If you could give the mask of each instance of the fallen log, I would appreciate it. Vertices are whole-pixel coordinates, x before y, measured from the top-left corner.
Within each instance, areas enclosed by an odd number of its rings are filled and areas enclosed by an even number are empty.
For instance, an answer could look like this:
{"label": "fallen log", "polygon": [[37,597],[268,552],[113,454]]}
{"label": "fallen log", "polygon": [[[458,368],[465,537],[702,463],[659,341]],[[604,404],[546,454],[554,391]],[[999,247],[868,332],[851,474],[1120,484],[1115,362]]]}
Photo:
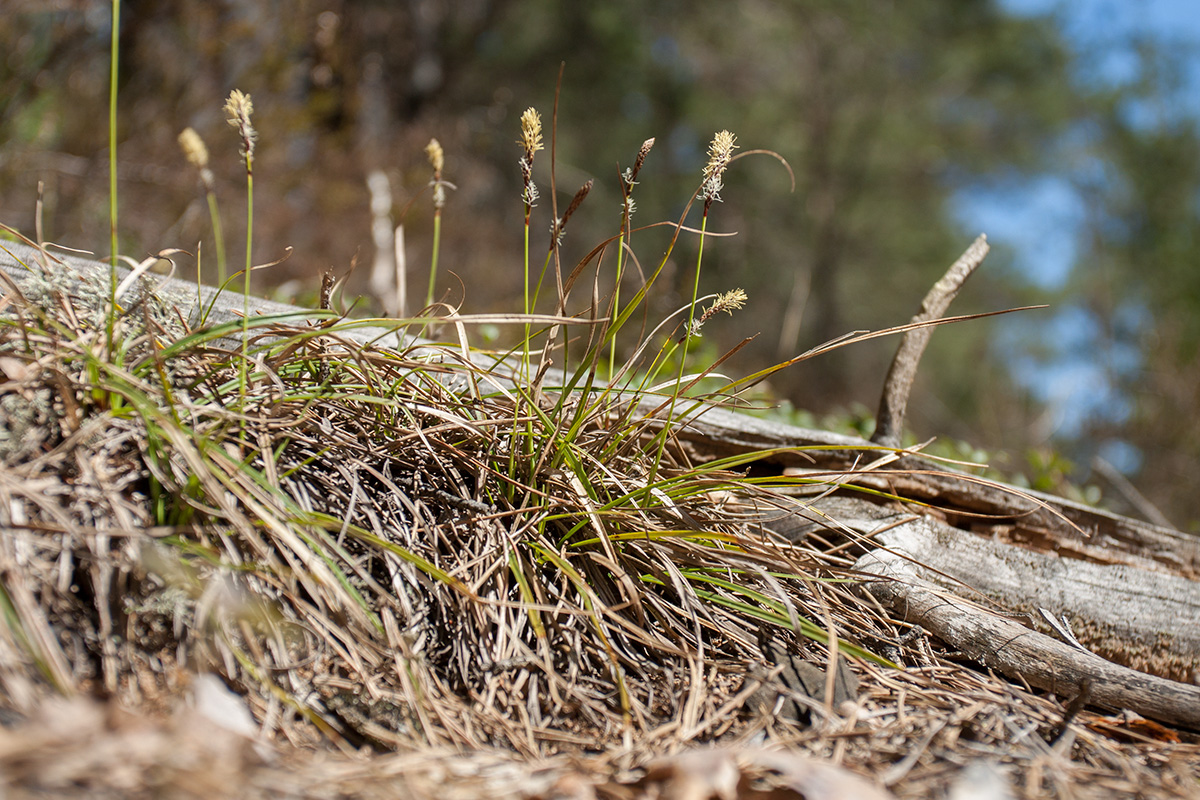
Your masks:
{"label": "fallen log", "polygon": [[[1200,687],[1193,685],[1200,651],[1200,584],[1184,578],[1122,564],[1101,564],[1038,551],[965,533],[930,516],[853,497],[827,497],[796,505],[796,516],[810,518],[809,529],[828,528],[830,520],[859,534],[868,550],[853,566],[857,572],[878,577],[863,587],[907,622],[925,628],[975,662],[1063,697],[1079,693],[1086,684],[1090,702],[1119,709],[1128,708],[1163,721],[1194,727],[1200,725]],[[808,533],[802,526],[785,531],[793,540]],[[1057,628],[1046,623],[1047,616],[1056,622]]]}
{"label": "fallen log", "polygon": [[1200,687],[1162,678],[1125,667],[1026,627],[1014,620],[974,605],[919,576],[924,570],[904,555],[879,548],[857,562],[856,569],[877,574],[882,579],[868,584],[868,591],[911,623],[917,624],[951,644],[972,661],[1065,699],[1086,691],[1089,703],[1117,709],[1130,709],[1159,721],[1196,728],[1200,727]]}

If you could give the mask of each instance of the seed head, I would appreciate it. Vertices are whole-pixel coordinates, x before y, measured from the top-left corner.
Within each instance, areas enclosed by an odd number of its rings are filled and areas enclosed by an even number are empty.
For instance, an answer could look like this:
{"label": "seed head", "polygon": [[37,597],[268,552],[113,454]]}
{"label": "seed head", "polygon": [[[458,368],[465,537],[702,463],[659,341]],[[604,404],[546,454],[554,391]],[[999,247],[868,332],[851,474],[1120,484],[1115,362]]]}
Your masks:
{"label": "seed head", "polygon": [[529,106],[520,118],[522,137],[518,142],[523,148],[526,157],[531,163],[536,152],[543,149],[541,130],[541,122],[540,115],[535,108]]}
{"label": "seed head", "polygon": [[687,332],[685,337],[700,337],[701,328],[711,317],[720,312],[724,312],[732,315],[733,311],[741,309],[747,300],[747,295],[742,289],[738,288],[719,295],[703,312],[701,316],[693,320]]}
{"label": "seed head", "polygon": [[737,148],[735,135],[727,130],[722,130],[715,135],[710,145],[708,153],[709,159],[704,169],[704,184],[699,195],[705,200],[705,210],[714,201],[720,201],[719,193],[723,187],[723,175],[732,158],[733,150]]}
{"label": "seed head", "polygon": [[532,178],[532,166],[527,159],[522,158],[520,164],[522,168],[522,172],[524,188],[522,195],[522,199],[528,209],[535,207],[540,196],[536,185]]}
{"label": "seed head", "polygon": [[517,142],[523,148],[523,154],[519,162],[522,174],[523,186],[522,199],[526,207],[526,217],[535,205],[539,197],[538,189],[533,180],[532,173],[534,157],[537,151],[543,149],[541,133],[541,122],[539,113],[532,107],[528,107],[520,119],[522,137]]}
{"label": "seed head", "polygon": [[253,105],[249,95],[235,89],[230,94],[223,109],[228,116],[227,121],[231,126],[237,129],[242,141],[240,154],[248,166],[252,163],[257,134],[251,122],[251,116],[253,112]]}
{"label": "seed head", "polygon": [[552,233],[555,241],[560,241],[565,231],[566,225],[570,218],[580,206],[592,188],[594,181],[589,179],[576,193],[567,208],[562,218],[554,223],[552,227]]}
{"label": "seed head", "polygon": [[655,142],[655,138],[651,138],[644,141],[639,150],[633,167],[629,173],[627,183],[631,185],[635,184],[639,173],[649,153]]}
{"label": "seed head", "polygon": [[197,132],[189,126],[178,135],[178,141],[189,163],[200,169],[207,167],[209,156],[206,146]]}
{"label": "seed head", "polygon": [[435,180],[440,180],[444,164],[444,152],[442,147],[436,138],[432,138],[425,149],[426,154],[433,169]]}
{"label": "seed head", "polygon": [[741,288],[737,288],[728,292],[719,295],[707,312],[710,316],[718,312],[724,312],[732,315],[733,311],[743,308],[745,303],[748,299],[746,293]]}
{"label": "seed head", "polygon": [[197,132],[189,126],[179,134],[178,140],[187,160],[199,170],[201,180],[207,190],[211,191],[213,187],[213,172],[208,168],[209,154],[206,146]]}

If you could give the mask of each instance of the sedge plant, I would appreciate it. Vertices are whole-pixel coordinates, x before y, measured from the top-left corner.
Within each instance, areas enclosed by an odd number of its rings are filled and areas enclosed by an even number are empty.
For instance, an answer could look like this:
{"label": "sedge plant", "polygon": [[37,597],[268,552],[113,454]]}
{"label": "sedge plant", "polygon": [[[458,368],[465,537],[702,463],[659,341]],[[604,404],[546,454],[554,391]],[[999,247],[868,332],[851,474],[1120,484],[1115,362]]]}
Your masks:
{"label": "sedge plant", "polygon": [[430,185],[432,189],[432,200],[434,209],[433,224],[433,237],[426,305],[428,307],[433,305],[440,247],[442,214],[446,201],[446,188],[449,184],[443,181],[442,176],[444,165],[444,151],[437,139],[432,138],[425,149],[433,174]]}
{"label": "sedge plant", "polygon": [[[159,544],[189,556],[157,569],[158,574],[184,567],[182,614],[199,614],[206,591],[197,574],[241,576],[278,609],[257,617],[210,605],[186,645],[211,648],[233,684],[290,707],[323,732],[335,729],[323,711],[269,676],[299,662],[270,644],[281,639],[279,620],[314,633],[324,653],[350,653],[335,667],[359,683],[384,686],[420,715],[430,702],[451,702],[444,692],[477,692],[470,682],[481,682],[481,715],[511,716],[515,708],[549,707],[544,698],[497,686],[492,663],[525,662],[544,676],[528,690],[549,686],[559,708],[586,707],[583,719],[602,719],[609,730],[628,730],[649,709],[664,676],[679,674],[672,660],[681,652],[746,664],[758,654],[744,633],[761,621],[830,644],[835,639],[796,613],[811,604],[811,579],[790,581],[802,567],[705,512],[711,488],[737,485],[718,465],[694,470],[673,461],[670,478],[654,477],[670,457],[663,446],[640,445],[634,403],[598,406],[590,383],[598,361],[661,272],[683,226],[680,220],[658,269],[623,308],[615,289],[610,310],[581,322],[603,331],[577,365],[567,359],[568,295],[596,251],[566,274],[560,264],[562,235],[592,188],[587,182],[553,221],[545,264],[536,287],[530,285],[528,228],[537,197],[532,178],[533,154],[541,148],[540,125],[522,123],[525,229],[523,325],[529,326],[551,261],[555,267],[556,312],[548,321],[539,369],[511,394],[465,395],[449,387],[480,385],[487,376],[458,350],[432,346],[389,352],[350,343],[354,325],[317,313],[329,327],[289,326],[289,315],[251,318],[249,295],[253,237],[255,133],[251,97],[235,89],[224,110],[239,135],[246,174],[247,214],[242,313],[196,331],[178,330],[170,315],[137,328],[132,314],[117,320],[116,288],[109,292],[110,331],[120,323],[124,352],[99,358],[87,347],[61,346],[89,336],[71,320],[32,313],[5,328],[4,348],[55,347],[27,358],[82,360],[59,371],[29,371],[29,380],[65,373],[86,382],[67,396],[119,395],[138,439],[114,457],[150,487],[95,492],[96,497],[149,502],[131,526],[168,529]],[[698,315],[700,256],[683,341],[714,313],[736,307],[738,296],[720,298]],[[630,244],[633,184],[653,140],[647,140],[626,179],[619,250]],[[428,152],[434,170],[435,224],[430,297],[436,276],[440,210],[444,196],[440,147]],[[610,686],[616,709],[564,676],[579,669]],[[550,405],[542,404],[540,389],[556,348],[561,348],[563,372]],[[473,535],[459,541],[439,508],[471,514]],[[383,662],[363,654],[386,647],[405,660],[406,670],[363,671]],[[436,728],[444,710],[407,727],[462,744],[461,734]],[[235,333],[242,339],[235,369],[213,344]],[[250,385],[247,373],[252,357],[275,378]],[[720,186],[720,174],[706,174],[705,215]],[[697,625],[696,607],[724,608],[708,627]],[[418,628],[412,638],[394,632],[398,614]],[[106,437],[73,437],[70,447],[90,447]],[[102,617],[89,642],[112,638]],[[77,553],[80,562],[104,564],[105,553]],[[638,671],[626,671],[633,651],[647,652]],[[527,366],[534,336],[526,327],[524,362]],[[440,618],[468,625],[419,627]],[[74,540],[94,547],[98,537],[79,535]],[[367,479],[385,492],[358,489]],[[408,642],[429,639],[419,654]],[[71,415],[104,413],[79,406]],[[109,596],[93,607],[121,605]],[[47,419],[46,430],[70,430]],[[652,606],[657,626],[643,615]]]}
{"label": "sedge plant", "polygon": [[111,351],[113,344],[113,329],[116,310],[117,269],[119,248],[118,235],[117,155],[117,116],[119,53],[120,0],[112,0],[110,52],[109,116],[108,124],[109,142],[109,210],[110,232],[110,308],[106,326],[107,346]]}
{"label": "sedge plant", "polygon": [[246,391],[248,347],[250,280],[252,268],[253,218],[254,200],[253,165],[257,133],[252,124],[253,103],[250,96],[235,89],[230,94],[224,107],[228,124],[237,130],[240,140],[240,154],[246,169],[246,234],[243,288],[243,322],[242,355],[239,377],[240,394],[244,397]]}
{"label": "sedge plant", "polygon": [[[692,464],[666,446],[678,396],[684,392],[687,343],[711,317],[745,302],[740,290],[720,295],[704,308],[698,289],[706,223],[702,225],[692,296],[672,336],[654,352],[663,326],[636,341],[629,364],[613,369],[616,336],[644,301],[684,229],[680,218],[657,268],[624,305],[617,290],[628,258],[622,253],[607,306],[594,287],[589,311],[573,319],[567,300],[584,273],[614,241],[622,252],[630,246],[633,187],[653,141],[648,139],[622,180],[623,207],[620,232],[566,271],[560,266],[562,236],[592,187],[586,183],[552,224],[546,262],[536,287],[530,282],[530,225],[538,197],[531,167],[543,140],[536,110],[521,116],[524,312],[506,320],[525,332],[520,363],[481,363],[467,347],[417,342],[382,349],[371,345],[384,334],[329,312],[269,316],[249,316],[255,138],[250,97],[235,90],[224,110],[241,139],[247,175],[247,233],[242,315],[224,306],[203,329],[184,330],[169,316],[135,327],[133,314],[121,320],[126,362],[120,369],[71,344],[88,334],[44,313],[1,328],[0,348],[42,347],[27,358],[74,360],[62,370],[30,371],[29,381],[80,375],[83,398],[96,386],[123,397],[136,441],[113,457],[144,481],[116,497],[147,503],[129,528],[161,528],[156,547],[174,548],[173,564],[154,569],[182,574],[178,616],[198,623],[178,634],[187,648],[204,649],[233,685],[259,696],[261,706],[278,701],[324,733],[364,714],[363,737],[392,730],[396,740],[476,745],[472,731],[492,730],[521,748],[565,717],[599,737],[657,726],[685,710],[682,696],[663,697],[662,686],[687,674],[690,692],[703,692],[707,662],[734,673],[762,656],[753,633],[762,625],[867,658],[843,633],[865,625],[813,594],[840,591],[817,552],[783,549],[750,534],[717,496],[754,490],[734,472],[749,460]],[[295,665],[316,663],[275,645],[291,625],[333,675],[386,693],[403,718],[379,725],[382,703],[333,716],[330,703],[360,701],[308,692]],[[628,388],[646,352],[654,375],[677,346],[681,353],[665,419],[651,420],[640,403],[648,392]],[[197,576],[218,577],[270,602],[271,614],[205,606],[206,586]],[[705,221],[735,144],[731,134],[715,139],[701,193]],[[555,314],[534,316],[550,262],[555,268]],[[430,144],[435,210],[444,201],[441,148]],[[468,726],[445,725],[460,713],[462,696],[476,697]],[[609,378],[626,377],[625,387],[592,384],[606,356]],[[528,713],[544,715],[523,730],[494,723]],[[105,441],[104,437],[74,437],[57,455]],[[241,334],[236,368],[219,341]],[[590,331],[581,357],[566,325]],[[261,364],[272,380],[247,381],[248,364]],[[527,672],[518,685],[507,683],[510,663]],[[431,293],[440,231],[435,211]],[[841,638],[810,620],[835,619]],[[529,374],[535,342],[542,348],[537,373]],[[721,716],[715,706],[697,723],[712,724]],[[100,553],[80,553],[80,562],[101,564]],[[464,331],[473,320],[455,315]]]}
{"label": "sedge plant", "polygon": [[193,128],[188,127],[179,134],[178,141],[189,163],[197,169],[205,194],[215,241],[217,264],[217,286],[224,288],[226,277],[226,263],[225,244],[215,188],[213,172],[209,166],[209,152],[202,138]]}

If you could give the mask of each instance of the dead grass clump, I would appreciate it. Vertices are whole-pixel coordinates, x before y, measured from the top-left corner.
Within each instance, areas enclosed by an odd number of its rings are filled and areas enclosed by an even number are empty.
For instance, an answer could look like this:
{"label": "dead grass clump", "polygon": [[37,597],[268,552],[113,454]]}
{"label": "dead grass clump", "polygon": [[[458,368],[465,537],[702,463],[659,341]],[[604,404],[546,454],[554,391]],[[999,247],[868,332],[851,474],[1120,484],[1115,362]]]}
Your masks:
{"label": "dead grass clump", "polygon": [[[66,694],[101,690],[136,708],[176,692],[180,670],[216,672],[249,697],[267,736],[389,746],[502,744],[533,754],[566,743],[595,747],[651,732],[669,742],[711,738],[737,724],[735,698],[769,628],[823,660],[827,626],[851,635],[883,628],[844,601],[822,553],[766,540],[720,510],[736,475],[679,461],[636,425],[631,404],[544,392],[539,407],[453,350],[420,345],[402,353],[357,345],[332,328],[295,327],[279,319],[253,320],[244,393],[238,351],[221,346],[231,324],[197,332],[171,331],[131,308],[119,317],[110,353],[103,333],[80,322],[86,291],[37,305],[13,291],[0,342],[7,377],[0,401],[30,409],[5,419],[10,448],[0,483],[4,591],[10,613],[3,675],[15,712],[28,713],[39,682]],[[842,651],[867,656],[843,637]],[[661,476],[647,483],[652,458]]]}
{"label": "dead grass clump", "polygon": [[[1086,711],[1064,730],[1061,705],[947,660],[939,645],[912,636],[844,584],[851,553],[833,534],[787,542],[770,536],[731,501],[752,492],[769,505],[773,483],[737,473],[744,459],[694,465],[638,413],[637,396],[562,391],[549,376],[538,398],[462,349],[414,343],[406,349],[378,349],[354,342],[351,323],[300,324],[289,313],[251,320],[243,391],[239,345],[228,345],[241,320],[193,331],[133,300],[116,319],[112,351],[96,318],[105,289],[82,282],[35,302],[11,284],[0,329],[0,420],[0,595],[6,622],[0,630],[0,675],[6,719],[24,726],[0,737],[0,764],[15,784],[118,795],[190,784],[232,794],[390,791],[401,773],[414,797],[462,790],[625,798],[630,792],[800,790],[808,767],[756,749],[773,743],[867,775],[898,796],[930,796],[958,781],[966,765],[983,760],[1023,795],[1100,796],[1150,787],[1157,796],[1185,796],[1198,778],[1196,745],[1113,739],[1114,726]],[[253,730],[207,735],[179,704],[199,676],[219,675],[253,712]],[[158,721],[135,721],[85,704],[67,713],[91,739],[66,734],[47,696],[99,695]],[[130,771],[87,782],[101,752],[84,743],[101,739],[129,756]],[[724,742],[704,774],[671,759],[683,745]],[[808,695],[785,672],[814,667],[826,684]],[[252,756],[241,738],[250,733],[283,751]],[[284,744],[329,751],[322,761],[298,759]],[[848,688],[837,662],[848,657],[863,689]],[[880,648],[906,668],[897,671],[858,645]],[[360,746],[402,755],[360,760]]]}

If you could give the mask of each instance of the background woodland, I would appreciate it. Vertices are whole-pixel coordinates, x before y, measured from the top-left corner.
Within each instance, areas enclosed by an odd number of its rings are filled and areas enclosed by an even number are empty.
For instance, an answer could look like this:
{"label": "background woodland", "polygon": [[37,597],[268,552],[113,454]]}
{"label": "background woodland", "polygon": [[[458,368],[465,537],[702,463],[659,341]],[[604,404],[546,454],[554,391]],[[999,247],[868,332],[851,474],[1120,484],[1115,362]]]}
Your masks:
{"label": "background woodland", "polygon": [[[1086,198],[1075,269],[1050,290],[995,235],[993,256],[956,301],[957,314],[1046,302],[1052,309],[957,326],[935,334],[908,416],[918,439],[935,435],[1013,454],[991,458],[1002,469],[1024,471],[1041,489],[1096,482],[1122,512],[1121,496],[1091,471],[1097,454],[1115,461],[1170,522],[1184,529],[1200,527],[1192,471],[1200,456],[1200,272],[1197,268],[1200,155],[1196,120],[1181,108],[1184,55],[1156,41],[1113,41],[1137,57],[1132,79],[1116,84],[1087,79],[1105,53],[1072,47],[1055,17],[1018,17],[985,0],[743,2],[733,18],[727,4],[706,0],[588,4],[541,0],[218,2],[127,0],[122,9],[118,170],[122,251],[135,257],[171,246],[213,253],[207,206],[176,139],[190,125],[209,143],[230,244],[244,237],[244,172],[220,105],[233,87],[253,95],[261,141],[256,161],[255,262],[266,263],[295,248],[285,263],[257,276],[258,289],[314,298],[321,270],[350,271],[348,296],[365,292],[372,253],[367,174],[385,170],[399,210],[430,182],[424,147],[435,136],[446,149],[445,179],[455,185],[444,212],[439,293],[470,311],[513,310],[521,293],[518,116],[532,104],[549,120],[560,63],[565,63],[558,123],[557,181],[560,206],[589,178],[596,184],[568,233],[564,253],[579,258],[616,231],[620,212],[619,170],[631,164],[643,139],[657,138],[642,174],[637,222],[676,218],[699,178],[711,132],[728,127],[745,149],[770,148],[795,170],[796,189],[771,158],[735,163],[709,229],[738,232],[706,252],[702,291],[747,290],[750,308],[704,329],[714,354],[757,334],[733,369],[748,372],[855,329],[887,327],[907,320],[932,282],[974,237],[958,206],[965,192],[1053,177]],[[107,240],[107,106],[110,6],[97,0],[57,4],[16,0],[0,23],[0,221],[32,235],[40,181],[44,239],[100,253]],[[807,362],[772,379],[773,399],[850,426],[874,404],[894,342],[886,340]],[[1092,401],[1065,423],[1037,382],[1082,361],[1103,376]],[[424,294],[433,212],[425,197],[405,216],[413,297]],[[687,302],[689,270],[679,265],[672,292],[656,293],[659,317]],[[637,233],[633,247],[647,259],[662,253],[666,233]],[[536,176],[543,188],[540,249],[548,237],[550,175]]]}

